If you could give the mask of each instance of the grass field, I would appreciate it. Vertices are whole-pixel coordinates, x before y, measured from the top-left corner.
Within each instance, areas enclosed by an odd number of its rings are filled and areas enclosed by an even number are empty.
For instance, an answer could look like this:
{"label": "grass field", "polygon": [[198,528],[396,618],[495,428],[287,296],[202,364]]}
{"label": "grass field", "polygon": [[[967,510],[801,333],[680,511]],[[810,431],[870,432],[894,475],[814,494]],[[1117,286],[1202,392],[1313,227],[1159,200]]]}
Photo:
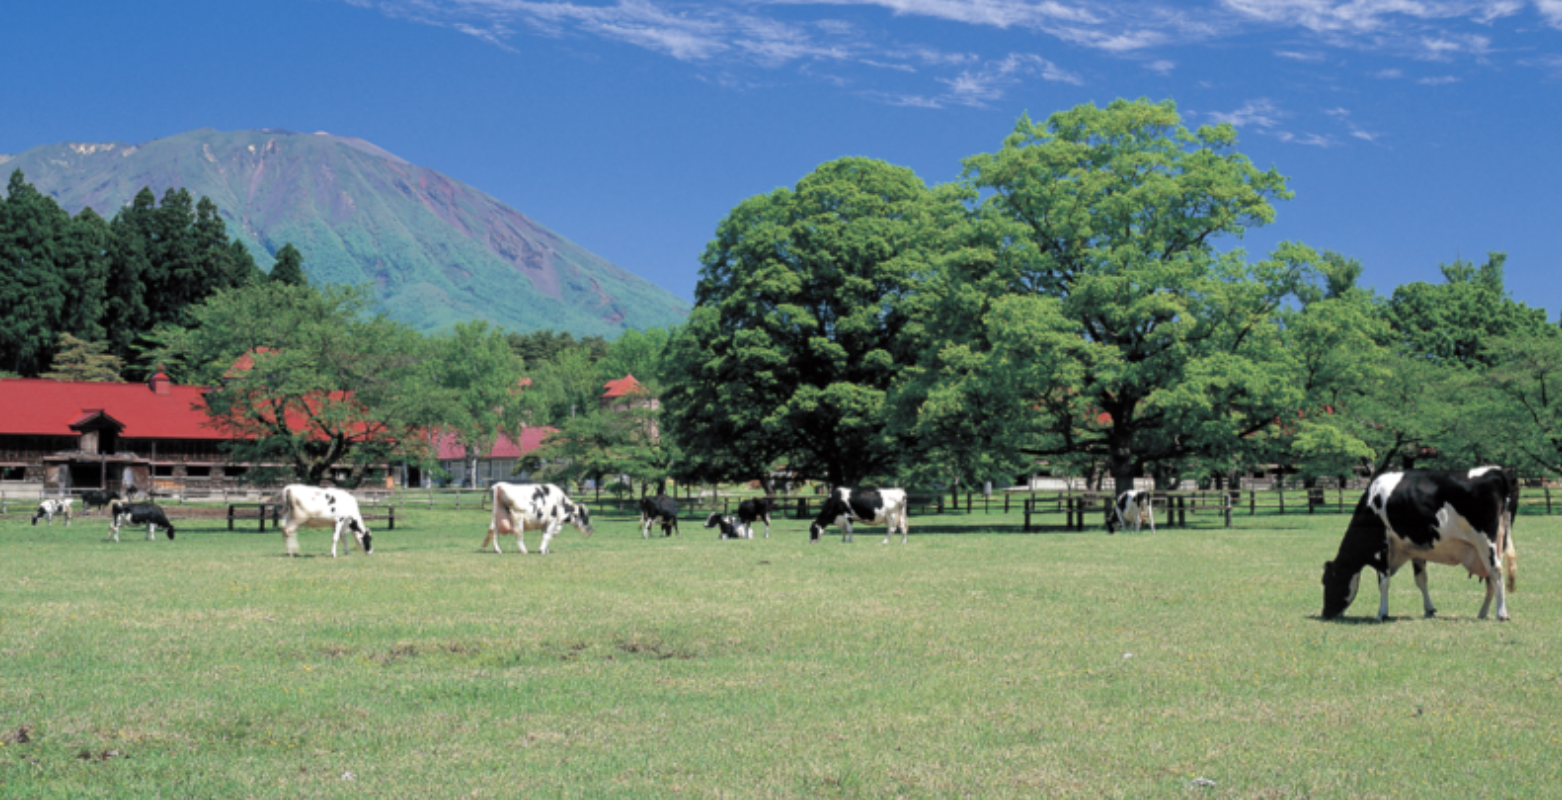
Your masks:
{"label": "grass field", "polygon": [[721,542],[689,520],[680,539],[642,541],[630,520],[600,519],[592,539],[566,529],[548,556],[478,553],[486,518],[479,510],[411,511],[375,537],[376,553],[331,560],[328,531],[301,532],[304,559],[284,559],[280,534],[183,531],[177,540],[107,542],[101,517],[37,529],[14,516],[0,522],[0,776],[3,797],[559,797],[1490,798],[1562,796],[1562,560],[1562,518],[1522,517],[1516,527],[1520,580],[1509,624],[1475,620],[1485,588],[1451,567],[1429,568],[1438,617],[1424,620],[1408,570],[1395,580],[1388,624],[1371,623],[1378,596],[1368,581],[1344,622],[1319,622],[1321,564],[1335,554],[1345,516],[1237,518],[1238,528],[1161,530],[1159,534],[1018,533],[1018,516],[913,518],[911,544],[881,546],[882,529],[860,529],[855,544],[806,544],[806,522],[779,521],[772,540]]}

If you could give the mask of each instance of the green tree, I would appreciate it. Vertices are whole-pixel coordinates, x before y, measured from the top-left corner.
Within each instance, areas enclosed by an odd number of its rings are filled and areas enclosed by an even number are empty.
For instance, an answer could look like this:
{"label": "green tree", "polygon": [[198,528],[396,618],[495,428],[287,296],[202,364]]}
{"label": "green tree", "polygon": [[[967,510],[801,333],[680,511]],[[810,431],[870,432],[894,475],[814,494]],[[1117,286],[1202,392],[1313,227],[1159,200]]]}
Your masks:
{"label": "green tree", "polygon": [[1513,300],[1504,285],[1505,253],[1491,251],[1486,262],[1479,265],[1463,260],[1438,266],[1444,278],[1443,284],[1413,283],[1397,287],[1385,309],[1392,328],[1392,344],[1403,356],[1427,360],[1433,363],[1473,368],[1492,365],[1493,359],[1486,351],[1487,343],[1500,337],[1533,334],[1547,326],[1545,311]]}
{"label": "green tree", "polygon": [[290,243],[286,243],[275,255],[275,262],[269,277],[270,281],[291,285],[304,285],[309,282],[303,270],[303,254]]}
{"label": "green tree", "polygon": [[54,357],[51,371],[44,373],[39,377],[56,380],[101,382],[123,382],[120,374],[124,364],[118,357],[107,352],[108,346],[106,342],[88,342],[64,332],[60,337],[59,348]]}
{"label": "green tree", "polygon": [[1562,331],[1551,326],[1489,341],[1485,352],[1495,361],[1495,367],[1480,379],[1483,386],[1490,390],[1492,400],[1479,416],[1480,425],[1465,429],[1469,438],[1499,449],[1481,463],[1503,463],[1557,475],[1562,474]]}
{"label": "green tree", "polygon": [[969,251],[946,261],[926,325],[918,329],[919,365],[898,397],[907,431],[924,438],[972,416],[982,429],[966,435],[993,449],[995,465],[1027,457],[1104,459],[1120,492],[1147,466],[1197,457],[1207,463],[1233,464],[1251,439],[1319,400],[1305,385],[1293,342],[1297,305],[1323,275],[1323,258],[1305,246],[1283,242],[1270,258],[1250,264],[1241,250],[1217,250],[1216,241],[1273,220],[1273,201],[1291,196],[1278,172],[1258,170],[1235,149],[1235,130],[1228,125],[1183,129],[1173,102],[1117,101],[1105,108],[1086,105],[1052,115],[1043,125],[1023,117],[998,152],[967,158],[964,172],[970,189],[984,194]]}
{"label": "green tree", "polygon": [[477,458],[492,448],[501,433],[518,429],[525,421],[521,384],[523,363],[510,349],[506,336],[483,321],[457,324],[449,334],[428,339],[425,344],[423,385],[409,394],[422,406],[419,421],[430,430],[451,430],[464,447],[469,464],[468,475],[475,479]]}
{"label": "green tree", "polygon": [[898,370],[912,361],[904,334],[914,277],[928,264],[927,243],[941,211],[959,213],[953,195],[931,190],[909,170],[863,158],[846,158],[821,165],[792,187],[742,201],[722,222],[703,256],[695,309],[668,349],[664,423],[686,458],[681,469],[687,479],[769,478],[770,467],[784,455],[795,472],[843,486],[895,470],[897,453],[885,431],[885,393]]}
{"label": "green tree", "polygon": [[51,198],[38,192],[18,170],[11,174],[5,199],[0,202],[0,305],[4,310],[0,320],[0,367],[19,374],[35,374],[52,357],[70,298],[69,286],[57,262],[58,251],[71,219]]}
{"label": "green tree", "polygon": [[[197,366],[195,378],[214,387],[205,395],[208,413],[216,425],[237,437],[227,447],[239,461],[285,463],[295,479],[315,486],[339,467],[350,469],[349,483],[358,483],[371,468],[408,455],[420,459],[419,402],[415,389],[423,386],[418,334],[381,316],[368,316],[368,294],[360,288],[299,286],[269,282],[222,290],[190,309],[197,326],[177,344],[186,351],[184,361]],[[236,368],[246,358],[250,366]]]}

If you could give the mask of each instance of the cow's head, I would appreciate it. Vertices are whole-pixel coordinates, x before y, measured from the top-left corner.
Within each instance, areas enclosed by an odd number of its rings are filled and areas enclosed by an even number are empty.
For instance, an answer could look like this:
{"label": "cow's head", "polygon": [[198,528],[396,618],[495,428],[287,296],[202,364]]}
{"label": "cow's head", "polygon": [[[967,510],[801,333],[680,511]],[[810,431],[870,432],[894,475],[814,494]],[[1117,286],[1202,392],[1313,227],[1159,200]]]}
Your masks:
{"label": "cow's head", "polygon": [[348,520],[348,525],[352,530],[360,546],[366,554],[372,554],[372,533],[366,524],[362,521],[361,517],[353,517]]}
{"label": "cow's head", "polygon": [[566,523],[571,524],[585,536],[589,538],[594,532],[590,519],[589,509],[584,504],[572,503],[567,503],[565,508],[566,514]]}
{"label": "cow's head", "polygon": [[810,542],[818,541],[824,533],[826,528],[825,524],[817,520],[811,524],[809,529],[810,537]]}
{"label": "cow's head", "polygon": [[1334,619],[1341,615],[1352,603],[1355,597],[1359,581],[1359,571],[1353,574],[1347,574],[1346,570],[1332,562],[1325,562],[1322,582],[1324,589],[1324,603],[1321,615],[1323,619]]}

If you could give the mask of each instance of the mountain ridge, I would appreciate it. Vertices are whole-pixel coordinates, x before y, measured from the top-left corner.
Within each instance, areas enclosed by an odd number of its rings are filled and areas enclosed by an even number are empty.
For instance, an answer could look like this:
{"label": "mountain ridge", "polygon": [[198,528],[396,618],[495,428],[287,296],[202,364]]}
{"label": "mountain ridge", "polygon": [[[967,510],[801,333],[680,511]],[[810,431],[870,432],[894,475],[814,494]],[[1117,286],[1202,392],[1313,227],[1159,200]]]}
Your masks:
{"label": "mountain ridge", "polygon": [[0,157],[0,171],[22,170],[27,180],[73,214],[88,206],[109,217],[146,185],[160,197],[168,188],[182,187],[217,204],[231,235],[240,238],[267,269],[276,250],[289,241],[302,251],[310,279],[334,283],[371,284],[381,311],[416,328],[432,331],[463,320],[484,319],[510,330],[557,329],[580,335],[612,336],[623,330],[674,324],[687,315],[690,303],[592,253],[474,187],[426,167],[415,165],[367,140],[322,132],[300,133],[276,128],[225,132],[204,128],[136,144],[120,142],[62,142]]}

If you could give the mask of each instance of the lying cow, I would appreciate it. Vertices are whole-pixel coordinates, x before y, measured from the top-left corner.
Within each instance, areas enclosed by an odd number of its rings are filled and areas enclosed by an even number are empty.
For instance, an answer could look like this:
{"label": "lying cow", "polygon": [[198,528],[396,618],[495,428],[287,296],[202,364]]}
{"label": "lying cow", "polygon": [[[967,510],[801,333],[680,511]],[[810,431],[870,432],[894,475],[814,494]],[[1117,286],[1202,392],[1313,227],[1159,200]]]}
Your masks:
{"label": "lying cow", "polygon": [[550,541],[568,523],[588,537],[594,532],[587,507],[570,499],[562,489],[552,484],[515,484],[500,482],[491,486],[493,514],[487,535],[480,549],[486,549],[491,543],[496,553],[502,552],[497,536],[504,534],[515,534],[520,554],[527,553],[523,535],[526,530],[543,530],[540,553],[548,554]]}
{"label": "lying cow", "polygon": [[810,542],[818,541],[829,524],[836,524],[843,529],[843,542],[853,542],[853,522],[888,526],[884,544],[888,544],[891,536],[898,527],[902,534],[902,544],[906,542],[908,534],[906,491],[899,489],[877,489],[870,487],[837,487],[825,501],[819,515],[810,527]]}
{"label": "lying cow", "polygon": [[107,508],[112,502],[122,499],[117,491],[107,490],[88,490],[81,493],[81,497],[84,513],[90,511],[95,507],[100,508]]}
{"label": "lying cow", "polygon": [[746,531],[745,538],[754,539],[752,527],[753,522],[762,520],[765,525],[765,539],[770,537],[771,514],[778,504],[777,499],[770,497],[762,497],[743,501],[738,508],[738,519]]}
{"label": "lying cow", "polygon": [[752,529],[745,526],[740,519],[729,515],[724,515],[719,512],[713,512],[707,519],[704,525],[705,528],[719,528],[719,540],[753,538]]}
{"label": "lying cow", "polygon": [[119,542],[119,529],[123,524],[140,525],[145,524],[147,528],[147,541],[155,541],[155,532],[157,527],[165,528],[167,537],[171,540],[175,538],[175,529],[160,506],[149,502],[137,503],[114,501],[109,506],[109,514],[111,518],[112,541]]}
{"label": "lying cow", "polygon": [[1116,498],[1113,507],[1115,526],[1111,517],[1108,521],[1108,533],[1115,533],[1115,529],[1128,527],[1124,519],[1132,519],[1135,533],[1140,532],[1143,522],[1148,520],[1153,535],[1155,531],[1154,513],[1151,493],[1131,489],[1124,492]]}
{"label": "lying cow", "polygon": [[1422,592],[1426,616],[1437,613],[1428,593],[1424,566],[1427,561],[1464,567],[1473,575],[1486,579],[1487,593],[1478,617],[1485,619],[1495,595],[1498,620],[1509,620],[1503,574],[1506,570],[1506,591],[1515,589],[1516,555],[1511,537],[1518,498],[1517,480],[1513,473],[1494,467],[1482,467],[1466,471],[1412,470],[1382,474],[1372,482],[1357,505],[1335,559],[1324,564],[1324,619],[1335,619],[1349,607],[1355,598],[1361,570],[1370,566],[1377,572],[1380,595],[1378,622],[1387,616],[1389,578],[1407,561],[1413,562],[1416,585]]}
{"label": "lying cow", "polygon": [[36,512],[30,523],[35,526],[40,518],[45,519],[48,525],[52,527],[53,518],[57,515],[63,515],[67,528],[71,525],[73,513],[73,498],[64,498],[62,499],[46,499],[40,502]]}
{"label": "lying cow", "polygon": [[678,507],[675,499],[664,494],[660,494],[653,497],[643,497],[640,501],[640,522],[643,539],[648,538],[649,531],[653,524],[660,524],[665,537],[678,533]]}
{"label": "lying cow", "polygon": [[300,527],[328,527],[333,528],[332,557],[337,558],[339,542],[345,529],[352,531],[358,544],[365,554],[372,554],[372,535],[361,514],[356,498],[348,492],[338,489],[295,484],[286,486],[282,493],[283,516],[281,522],[287,555],[296,557],[299,553],[296,535]]}

